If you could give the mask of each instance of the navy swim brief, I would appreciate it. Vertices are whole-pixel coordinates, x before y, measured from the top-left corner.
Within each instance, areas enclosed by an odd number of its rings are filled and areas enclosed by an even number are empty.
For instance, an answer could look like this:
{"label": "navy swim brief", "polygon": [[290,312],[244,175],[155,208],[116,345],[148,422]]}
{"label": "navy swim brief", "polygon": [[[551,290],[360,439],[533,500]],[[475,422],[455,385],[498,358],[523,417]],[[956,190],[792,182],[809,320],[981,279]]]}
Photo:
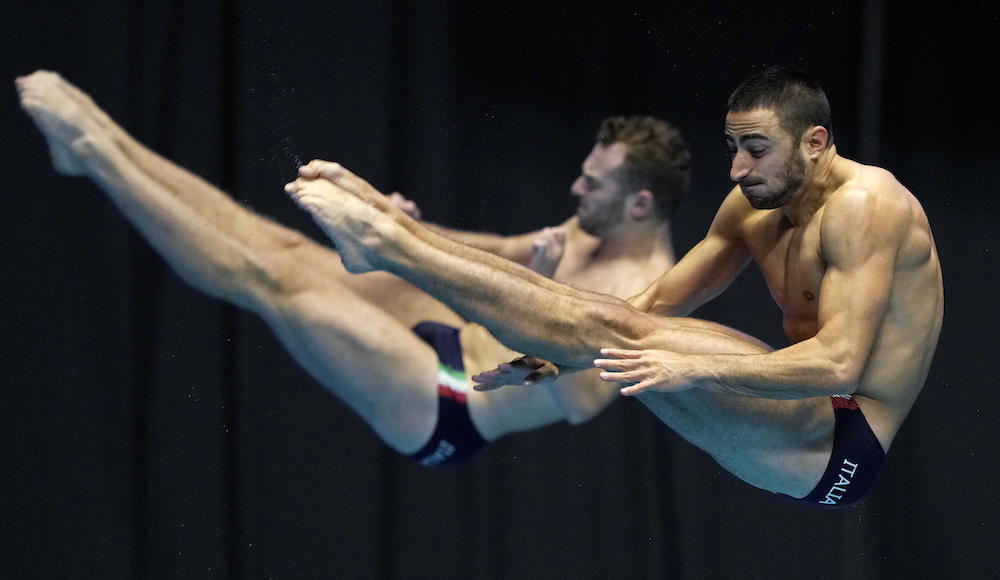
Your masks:
{"label": "navy swim brief", "polygon": [[790,499],[819,507],[830,508],[842,507],[860,500],[874,483],[885,455],[883,448],[871,429],[857,402],[849,396],[831,396],[835,417],[835,429],[832,453],[826,470],[816,487],[806,497]]}
{"label": "navy swim brief", "polygon": [[439,360],[437,379],[438,403],[438,420],[434,431],[428,443],[410,457],[424,466],[436,466],[458,462],[472,455],[487,443],[472,422],[467,405],[468,382],[464,367],[458,329],[434,322],[421,322],[412,329],[415,334],[435,349]]}

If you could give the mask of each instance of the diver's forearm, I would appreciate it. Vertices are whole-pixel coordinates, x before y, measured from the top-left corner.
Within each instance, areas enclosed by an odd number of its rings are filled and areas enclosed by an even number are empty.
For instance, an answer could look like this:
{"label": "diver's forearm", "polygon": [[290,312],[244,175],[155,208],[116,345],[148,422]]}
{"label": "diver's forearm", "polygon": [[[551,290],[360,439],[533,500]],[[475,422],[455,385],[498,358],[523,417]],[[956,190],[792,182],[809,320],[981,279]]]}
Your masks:
{"label": "diver's forearm", "polygon": [[756,355],[709,354],[696,356],[691,365],[706,369],[695,381],[703,388],[753,397],[779,399],[791,399],[852,394],[857,387],[857,377],[843,371],[843,365],[837,364],[826,350],[816,345],[817,340],[811,339],[780,350]]}

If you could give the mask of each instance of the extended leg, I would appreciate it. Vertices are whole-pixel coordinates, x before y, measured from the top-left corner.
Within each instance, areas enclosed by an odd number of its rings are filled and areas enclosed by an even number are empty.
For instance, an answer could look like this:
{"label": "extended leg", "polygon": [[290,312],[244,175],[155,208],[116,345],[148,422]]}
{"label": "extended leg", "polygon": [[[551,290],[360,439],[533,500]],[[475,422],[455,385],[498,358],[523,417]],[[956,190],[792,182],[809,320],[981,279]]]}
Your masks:
{"label": "extended leg", "polygon": [[[177,200],[199,214],[200,218],[236,239],[264,251],[277,250],[294,253],[294,259],[318,273],[336,280],[398,319],[406,327],[423,320],[433,320],[457,326],[463,322],[459,316],[439,302],[400,278],[380,272],[362,276],[352,276],[345,271],[338,256],[329,249],[294,231],[251,211],[205,180],[149,149],[126,132],[85,93],[55,74],[42,72],[32,75],[31,83],[51,94],[60,95],[74,105],[90,123],[90,127],[111,141],[133,167],[160,186]],[[82,173],[72,154],[62,154],[65,147],[59,140],[48,139],[55,160],[70,168],[70,173]],[[25,79],[18,81],[19,86],[28,83]]]}
{"label": "extended leg", "polygon": [[214,188],[135,144],[118,145],[129,138],[114,128],[64,82],[51,72],[19,80],[22,103],[48,141],[59,171],[91,177],[170,265],[194,287],[259,314],[307,370],[360,414],[392,446],[405,454],[418,449],[429,437],[436,418],[436,386],[437,362],[435,352],[396,320],[347,288],[327,273],[340,263],[336,254],[250,212]]}

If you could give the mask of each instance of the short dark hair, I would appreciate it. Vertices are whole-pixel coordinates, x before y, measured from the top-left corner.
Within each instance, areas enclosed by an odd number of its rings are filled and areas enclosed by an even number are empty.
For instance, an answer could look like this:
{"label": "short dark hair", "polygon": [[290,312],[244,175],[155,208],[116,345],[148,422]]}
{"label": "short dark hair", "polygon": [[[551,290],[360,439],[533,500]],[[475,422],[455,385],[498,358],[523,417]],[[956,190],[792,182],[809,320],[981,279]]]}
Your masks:
{"label": "short dark hair", "polygon": [[828,145],[833,143],[832,115],[828,99],[819,84],[807,74],[800,70],[777,66],[771,66],[753,75],[741,83],[729,97],[727,107],[730,112],[745,112],[757,109],[771,109],[778,115],[779,125],[795,138],[800,137],[811,126],[823,126],[829,134]]}
{"label": "short dark hair", "polygon": [[622,167],[623,185],[629,192],[647,189],[653,193],[657,214],[663,218],[670,218],[679,202],[687,195],[690,181],[690,152],[679,130],[665,121],[649,116],[615,116],[604,119],[598,131],[596,141],[603,146],[621,143],[628,147]]}

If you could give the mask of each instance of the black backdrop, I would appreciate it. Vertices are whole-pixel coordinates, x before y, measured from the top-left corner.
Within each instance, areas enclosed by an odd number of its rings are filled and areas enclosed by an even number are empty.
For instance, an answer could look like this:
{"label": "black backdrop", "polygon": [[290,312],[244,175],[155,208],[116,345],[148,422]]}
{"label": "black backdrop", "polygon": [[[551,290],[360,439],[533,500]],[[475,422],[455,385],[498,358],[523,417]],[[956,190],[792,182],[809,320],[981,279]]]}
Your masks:
{"label": "black backdrop", "polygon": [[[895,443],[879,483],[864,507],[836,512],[808,510],[743,485],[658,423],[636,401],[624,400],[584,427],[557,426],[500,440],[464,465],[434,471],[415,467],[386,449],[361,421],[298,368],[259,320],[194,292],[177,279],[89,182],[53,175],[42,140],[18,108],[12,84],[0,92],[5,186],[0,201],[3,349],[0,371],[0,576],[7,578],[659,578],[970,578],[996,575],[1000,514],[996,333],[997,141],[991,79],[996,73],[998,9],[985,2],[957,3],[926,14],[896,1],[652,4],[581,3],[307,2],[248,0],[155,2],[108,0],[102,3],[46,2],[3,6],[3,82],[41,67],[57,70],[88,92],[143,142],[210,180],[260,212],[319,237],[318,232],[280,191],[298,161],[318,157],[339,160],[384,190],[400,189],[419,202],[429,220],[510,234],[560,221],[574,209],[567,191],[601,118],[612,113],[647,113],[671,119],[685,131],[695,154],[693,194],[676,220],[676,240],[682,252],[701,236],[729,183],[721,135],[725,98],[736,83],[765,64],[798,64],[820,78],[832,101],[840,153],[886,166],[921,199],[933,224],[945,271],[948,308],[938,355],[927,385]],[[699,313],[782,344],[777,314],[755,271],[748,271],[726,296]]]}

